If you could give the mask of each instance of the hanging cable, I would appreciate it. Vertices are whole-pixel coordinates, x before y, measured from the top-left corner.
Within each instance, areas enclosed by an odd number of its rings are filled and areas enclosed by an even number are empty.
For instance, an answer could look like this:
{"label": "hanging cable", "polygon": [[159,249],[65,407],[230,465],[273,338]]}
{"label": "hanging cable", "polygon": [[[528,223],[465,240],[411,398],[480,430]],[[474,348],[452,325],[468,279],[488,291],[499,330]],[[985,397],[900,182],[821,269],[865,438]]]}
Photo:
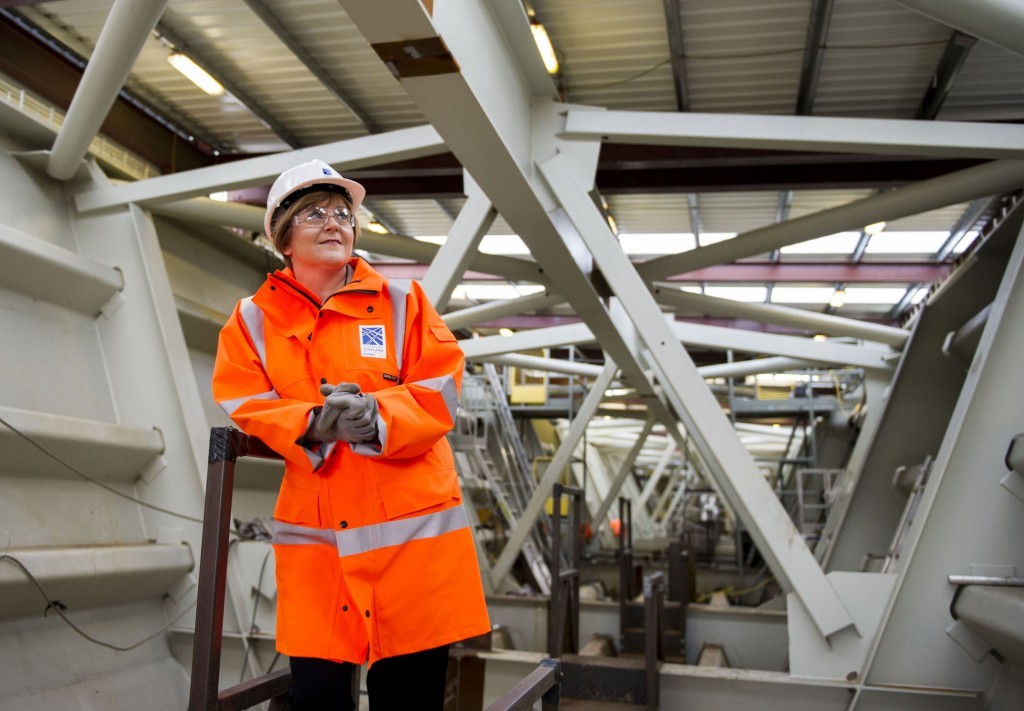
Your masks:
{"label": "hanging cable", "polygon": [[267,563],[273,550],[271,547],[264,557],[261,566],[255,590],[255,599],[248,634],[243,637],[245,651],[241,665],[241,670],[239,680],[239,684],[244,681],[246,665],[252,649],[252,638],[255,633],[256,625],[256,618],[261,594],[260,592]]}
{"label": "hanging cable", "polygon": [[147,508],[182,519],[202,524],[203,519],[169,510],[146,502],[118,490],[86,474],[48,450],[1,417],[0,423],[9,429],[32,446],[67,469],[113,494],[126,499]]}
{"label": "hanging cable", "polygon": [[81,629],[66,616],[64,612],[66,606],[57,599],[52,599],[36,578],[21,561],[7,553],[1,553],[0,561],[5,560],[20,569],[27,577],[40,594],[48,602],[43,614],[44,618],[48,611],[52,610],[75,632],[90,642],[115,651],[125,652],[130,651],[161,635],[193,608],[197,605],[195,600],[180,613],[163,626],[141,640],[131,645],[121,646],[102,641],[93,637]]}

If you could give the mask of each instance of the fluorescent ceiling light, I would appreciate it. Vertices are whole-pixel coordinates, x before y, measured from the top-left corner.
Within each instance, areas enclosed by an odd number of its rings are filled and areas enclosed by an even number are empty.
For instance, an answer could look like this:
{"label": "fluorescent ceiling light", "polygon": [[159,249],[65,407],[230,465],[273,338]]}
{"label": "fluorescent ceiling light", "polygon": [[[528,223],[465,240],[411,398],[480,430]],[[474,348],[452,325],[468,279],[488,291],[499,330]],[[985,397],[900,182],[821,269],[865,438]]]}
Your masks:
{"label": "fluorescent ceiling light", "polygon": [[559,64],[553,46],[546,30],[543,25],[535,20],[532,20],[530,25],[534,41],[539,51],[545,67],[549,74],[556,74],[559,69]]}
{"label": "fluorescent ceiling light", "polygon": [[763,303],[767,295],[767,288],[763,286],[707,286],[704,293],[709,296],[749,303]]}
{"label": "fluorescent ceiling light", "polygon": [[886,225],[885,221],[878,222],[867,225],[863,228],[863,232],[868,235],[875,235],[881,232],[885,229]]}
{"label": "fluorescent ceiling light", "polygon": [[791,245],[784,246],[780,250],[782,254],[851,254],[856,247],[860,237],[859,232],[842,232]]}
{"label": "fluorescent ceiling light", "polygon": [[865,251],[869,254],[934,254],[939,250],[951,234],[947,231],[919,231],[891,232],[887,231],[876,235],[871,239]]}
{"label": "fluorescent ceiling light", "polygon": [[387,228],[377,220],[372,220],[367,223],[365,227],[367,231],[374,233],[381,234],[388,234]]}
{"label": "fluorescent ceiling light", "polygon": [[186,55],[175,51],[168,56],[169,63],[182,74],[197,86],[209,95],[219,96],[225,93],[224,87]]}
{"label": "fluorescent ceiling light", "polygon": [[479,245],[479,251],[482,252],[495,255],[530,255],[530,250],[518,236],[519,235],[488,235],[484,236]]}
{"label": "fluorescent ceiling light", "polygon": [[841,288],[836,289],[829,302],[829,306],[833,308],[842,308],[846,303],[846,291]]}
{"label": "fluorescent ceiling light", "polygon": [[906,288],[902,287],[846,287],[845,292],[845,303],[853,304],[894,305],[902,299],[906,292]]}
{"label": "fluorescent ceiling light", "polygon": [[517,285],[506,283],[495,283],[493,284],[463,284],[456,286],[452,293],[452,298],[463,299],[469,299],[477,301],[487,301],[511,299],[543,291],[545,287],[538,285]]}
{"label": "fluorescent ceiling light", "polygon": [[980,233],[976,230],[970,230],[964,235],[953,249],[953,254],[960,254],[967,250],[967,249],[978,237]]}
{"label": "fluorescent ceiling light", "polygon": [[692,233],[621,234],[618,235],[621,248],[627,255],[638,256],[660,256],[694,249],[696,243]]}
{"label": "fluorescent ceiling light", "polygon": [[776,287],[772,289],[771,303],[808,304],[819,304],[824,305],[829,303],[835,293],[835,289],[831,287]]}
{"label": "fluorescent ceiling light", "polygon": [[701,246],[706,246],[731,239],[736,237],[737,233],[733,232],[729,233],[722,233],[702,232],[699,236],[699,241]]}
{"label": "fluorescent ceiling light", "polygon": [[443,235],[421,235],[413,237],[415,240],[438,245],[442,245],[447,241],[447,236]]}
{"label": "fluorescent ceiling light", "polygon": [[[487,235],[483,237],[478,247],[478,251],[489,254],[501,256],[522,256],[531,254],[530,250],[517,235]],[[420,241],[438,245],[446,244],[447,235],[418,235],[413,238]]]}

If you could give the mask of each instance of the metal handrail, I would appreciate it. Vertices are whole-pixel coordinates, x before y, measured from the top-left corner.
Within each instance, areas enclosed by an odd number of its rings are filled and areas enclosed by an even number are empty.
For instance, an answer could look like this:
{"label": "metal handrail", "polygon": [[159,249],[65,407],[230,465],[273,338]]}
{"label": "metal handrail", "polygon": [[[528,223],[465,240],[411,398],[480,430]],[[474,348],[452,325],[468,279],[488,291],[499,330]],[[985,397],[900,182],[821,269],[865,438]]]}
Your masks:
{"label": "metal handrail", "polygon": [[538,699],[542,700],[542,711],[558,711],[560,704],[560,688],[562,674],[559,659],[546,658],[541,661],[539,666],[511,689],[487,707],[486,711],[531,711]]}
{"label": "metal handrail", "polygon": [[282,459],[261,441],[230,427],[216,427],[211,429],[199,575],[197,607],[188,711],[239,711],[270,700],[270,710],[283,709],[292,674],[287,669],[264,675],[223,690],[219,690],[228,549],[228,535],[230,526],[235,464],[238,457],[247,456],[272,459]]}
{"label": "metal handrail", "polygon": [[665,588],[664,574],[659,571],[643,578],[645,637],[645,669],[647,709],[651,711],[658,709],[659,703],[659,663],[664,659],[663,648],[662,623],[664,615],[664,597],[663,592]]}
{"label": "metal handrail", "polygon": [[[560,657],[564,652],[577,653],[579,646],[579,591],[580,577],[582,505],[582,490],[557,483],[553,485],[553,496],[550,608],[548,618],[548,654],[552,657]],[[572,537],[572,551],[569,568],[563,570],[561,554],[561,501],[563,493],[573,498],[572,515],[570,519],[570,529]],[[569,629],[569,639],[564,639],[567,625]]]}

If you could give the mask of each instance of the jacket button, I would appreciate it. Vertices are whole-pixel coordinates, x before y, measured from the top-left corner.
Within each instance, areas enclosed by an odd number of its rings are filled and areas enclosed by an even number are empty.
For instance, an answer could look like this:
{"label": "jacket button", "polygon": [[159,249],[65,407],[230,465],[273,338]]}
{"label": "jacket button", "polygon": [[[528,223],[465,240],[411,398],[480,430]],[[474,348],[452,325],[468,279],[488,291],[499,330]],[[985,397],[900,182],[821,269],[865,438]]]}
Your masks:
{"label": "jacket button", "polygon": [[323,377],[320,379],[320,383],[322,384],[326,384],[327,382],[327,378]]}
{"label": "jacket button", "polygon": [[372,306],[368,306],[366,310],[367,310],[368,313],[372,313],[374,311],[374,307]]}
{"label": "jacket button", "polygon": [[365,611],[365,615],[368,619],[370,616],[370,611],[368,610]]}
{"label": "jacket button", "polygon": [[347,605],[343,605],[342,607],[342,611],[345,612],[349,611],[348,610],[348,606]]}
{"label": "jacket button", "polygon": [[276,290],[276,286],[272,286],[274,285],[270,286],[270,290],[274,291]]}
{"label": "jacket button", "polygon": [[340,525],[341,528],[347,528],[348,524],[347,521],[342,520],[339,525]]}

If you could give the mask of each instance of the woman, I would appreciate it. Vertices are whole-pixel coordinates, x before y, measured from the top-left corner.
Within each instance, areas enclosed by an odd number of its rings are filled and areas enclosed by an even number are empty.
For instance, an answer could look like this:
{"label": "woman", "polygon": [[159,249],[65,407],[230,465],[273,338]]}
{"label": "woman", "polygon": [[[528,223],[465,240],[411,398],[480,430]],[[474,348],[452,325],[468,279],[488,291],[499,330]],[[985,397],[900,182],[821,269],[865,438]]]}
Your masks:
{"label": "woman", "polygon": [[445,433],[453,426],[465,360],[457,342],[415,282],[388,281],[352,252],[360,231],[355,216],[366,190],[317,159],[283,172],[271,186],[264,228],[288,266],[269,276],[256,294],[240,301],[221,332],[213,381],[214,397],[242,430],[261,439],[285,458],[286,468],[275,510],[274,545],[278,591],[277,648],[291,663],[293,709],[353,709],[350,686],[355,666],[369,661],[367,681],[371,709],[442,709],[449,644],[490,631],[472,536]]}

